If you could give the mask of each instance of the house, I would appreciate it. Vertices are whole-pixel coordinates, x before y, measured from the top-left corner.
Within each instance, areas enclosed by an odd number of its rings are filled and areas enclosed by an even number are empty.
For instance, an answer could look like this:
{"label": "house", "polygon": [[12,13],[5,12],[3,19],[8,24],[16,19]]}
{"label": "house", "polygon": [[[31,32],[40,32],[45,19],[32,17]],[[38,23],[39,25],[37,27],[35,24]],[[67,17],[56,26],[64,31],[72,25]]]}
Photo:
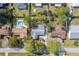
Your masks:
{"label": "house", "polygon": [[79,39],[79,25],[71,25],[69,29],[68,38],[71,39]]}
{"label": "house", "polygon": [[6,8],[4,7],[9,6],[9,3],[0,3],[0,8]]}
{"label": "house", "polygon": [[64,40],[66,36],[66,32],[64,28],[57,25],[54,27],[53,27],[51,35],[53,37],[59,38],[63,40],[63,38]]}
{"label": "house", "polygon": [[27,37],[27,28],[13,28],[12,30],[12,34],[20,38],[21,38]]}
{"label": "house", "polygon": [[36,27],[33,27],[31,33],[33,39],[39,39],[40,38],[46,40],[47,38],[47,30],[45,25],[44,24],[40,24]]}
{"label": "house", "polygon": [[16,3],[16,7],[20,9],[28,9],[28,4],[24,3]]}
{"label": "house", "polygon": [[16,24],[16,28],[15,26],[12,30],[12,34],[21,38],[27,37],[27,25],[25,25],[23,18],[18,18]]}
{"label": "house", "polygon": [[7,37],[11,35],[11,31],[9,26],[3,26],[1,27],[0,28],[0,38],[4,38],[6,36]]}
{"label": "house", "polygon": [[59,7],[62,6],[62,3],[51,3],[51,6]]}
{"label": "house", "polygon": [[75,8],[79,7],[79,3],[71,3],[71,5],[70,3],[71,7]]}

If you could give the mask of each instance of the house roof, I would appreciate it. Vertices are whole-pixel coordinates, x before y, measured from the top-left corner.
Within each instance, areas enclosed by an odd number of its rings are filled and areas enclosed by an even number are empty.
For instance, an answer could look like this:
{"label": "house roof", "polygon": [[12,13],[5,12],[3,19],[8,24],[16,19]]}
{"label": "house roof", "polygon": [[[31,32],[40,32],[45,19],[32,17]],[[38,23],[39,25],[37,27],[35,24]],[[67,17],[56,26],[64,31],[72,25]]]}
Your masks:
{"label": "house roof", "polygon": [[26,36],[27,34],[27,29],[23,28],[14,28],[12,29],[13,35],[21,35],[22,34]]}
{"label": "house roof", "polygon": [[3,7],[3,3],[0,3],[0,7]]}
{"label": "house roof", "polygon": [[71,6],[74,7],[79,7],[79,3],[71,3]]}
{"label": "house roof", "polygon": [[62,39],[66,39],[65,38],[66,31],[59,26],[58,26],[54,27],[54,29],[52,31],[51,36],[53,37],[57,37]]}
{"label": "house roof", "polygon": [[27,5],[26,3],[18,3],[16,4],[17,8],[24,9],[28,6]]}
{"label": "house roof", "polygon": [[9,35],[9,31],[5,29],[0,29],[0,35]]}
{"label": "house roof", "polygon": [[38,7],[42,6],[42,3],[35,3],[35,6],[39,6]]}
{"label": "house roof", "polygon": [[32,29],[32,33],[31,31],[32,37],[36,38],[34,37],[40,36],[44,36],[45,34],[46,29],[44,25],[45,24],[39,24],[38,27],[35,28],[34,26]]}
{"label": "house roof", "polygon": [[69,30],[69,34],[68,32],[69,35],[69,38],[74,39],[79,39],[79,25],[71,25]]}

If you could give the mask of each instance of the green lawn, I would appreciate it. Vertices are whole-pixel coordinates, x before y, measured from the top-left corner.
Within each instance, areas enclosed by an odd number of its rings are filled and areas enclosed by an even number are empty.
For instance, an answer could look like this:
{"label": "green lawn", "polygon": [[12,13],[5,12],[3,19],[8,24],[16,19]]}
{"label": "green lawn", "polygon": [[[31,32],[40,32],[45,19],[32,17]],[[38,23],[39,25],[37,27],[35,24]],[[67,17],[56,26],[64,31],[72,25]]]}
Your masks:
{"label": "green lawn", "polygon": [[66,53],[66,56],[79,56],[79,53]]}
{"label": "green lawn", "polygon": [[0,53],[0,56],[5,56],[5,53]]}
{"label": "green lawn", "polygon": [[74,43],[75,40],[68,40],[68,39],[64,41],[64,47],[67,48],[79,48],[79,47],[75,46]]}
{"label": "green lawn", "polygon": [[2,48],[2,40],[0,38],[0,48]]}
{"label": "green lawn", "polygon": [[74,18],[73,20],[72,18],[71,24],[75,25],[79,24],[79,18]]}

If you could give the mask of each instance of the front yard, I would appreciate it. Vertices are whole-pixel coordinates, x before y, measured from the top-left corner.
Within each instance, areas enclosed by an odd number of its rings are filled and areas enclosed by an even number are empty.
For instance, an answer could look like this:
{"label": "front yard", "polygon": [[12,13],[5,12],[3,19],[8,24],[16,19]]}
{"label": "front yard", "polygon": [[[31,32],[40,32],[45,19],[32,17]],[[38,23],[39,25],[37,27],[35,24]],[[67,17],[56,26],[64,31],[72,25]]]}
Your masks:
{"label": "front yard", "polygon": [[79,41],[79,40],[70,40],[68,39],[64,41],[64,47],[67,48],[79,48],[79,46],[76,46],[75,43],[77,41]]}
{"label": "front yard", "polygon": [[0,53],[0,56],[5,56],[5,53]]}
{"label": "front yard", "polygon": [[0,38],[0,48],[2,48],[2,40]]}

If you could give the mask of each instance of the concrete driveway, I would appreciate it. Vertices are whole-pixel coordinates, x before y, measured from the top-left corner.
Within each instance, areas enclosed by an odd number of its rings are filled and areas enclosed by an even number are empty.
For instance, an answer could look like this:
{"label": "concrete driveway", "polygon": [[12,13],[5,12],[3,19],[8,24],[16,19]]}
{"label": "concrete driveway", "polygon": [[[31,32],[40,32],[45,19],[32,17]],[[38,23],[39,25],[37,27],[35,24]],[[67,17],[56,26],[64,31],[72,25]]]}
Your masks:
{"label": "concrete driveway", "polygon": [[63,49],[67,52],[79,53],[79,48],[65,48]]}
{"label": "concrete driveway", "polygon": [[0,48],[0,53],[4,52],[8,52],[9,53],[10,52],[19,53],[28,52],[26,50],[18,48]]}

